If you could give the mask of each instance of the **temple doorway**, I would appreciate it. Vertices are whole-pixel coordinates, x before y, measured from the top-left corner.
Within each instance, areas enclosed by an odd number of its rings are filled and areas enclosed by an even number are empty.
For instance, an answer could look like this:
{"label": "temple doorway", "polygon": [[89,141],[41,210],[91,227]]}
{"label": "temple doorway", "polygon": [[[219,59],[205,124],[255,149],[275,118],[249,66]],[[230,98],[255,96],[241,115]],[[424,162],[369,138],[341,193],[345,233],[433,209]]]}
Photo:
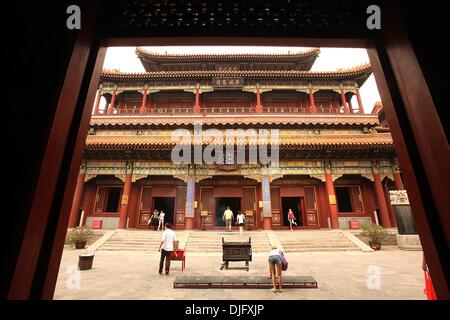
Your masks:
{"label": "temple doorway", "polygon": [[223,215],[225,210],[226,210],[229,206],[234,215],[234,221],[237,215],[238,211],[242,210],[241,209],[241,198],[237,197],[218,197],[217,199],[216,197],[215,224],[217,226],[225,226],[225,221],[222,220]]}
{"label": "temple doorway", "polygon": [[290,208],[293,212],[296,220],[297,226],[304,226],[303,216],[302,205],[303,198],[301,197],[283,197],[281,198],[282,206],[282,224],[285,228],[290,226],[290,224],[288,220],[288,212]]}
{"label": "temple doorway", "polygon": [[154,197],[153,200],[153,210],[164,211],[165,214],[164,223],[168,222],[172,223],[173,226],[174,222],[174,210],[175,198],[171,197]]}

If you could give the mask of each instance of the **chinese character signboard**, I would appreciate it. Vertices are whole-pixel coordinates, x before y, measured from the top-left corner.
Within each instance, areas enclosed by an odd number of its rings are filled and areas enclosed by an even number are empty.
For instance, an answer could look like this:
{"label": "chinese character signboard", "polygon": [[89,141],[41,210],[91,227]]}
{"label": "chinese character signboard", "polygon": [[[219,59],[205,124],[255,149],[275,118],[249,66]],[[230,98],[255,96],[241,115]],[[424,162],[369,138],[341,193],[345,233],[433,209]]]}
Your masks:
{"label": "chinese character signboard", "polygon": [[227,88],[238,88],[243,87],[244,83],[244,79],[242,78],[213,78],[212,81],[212,86],[214,87]]}

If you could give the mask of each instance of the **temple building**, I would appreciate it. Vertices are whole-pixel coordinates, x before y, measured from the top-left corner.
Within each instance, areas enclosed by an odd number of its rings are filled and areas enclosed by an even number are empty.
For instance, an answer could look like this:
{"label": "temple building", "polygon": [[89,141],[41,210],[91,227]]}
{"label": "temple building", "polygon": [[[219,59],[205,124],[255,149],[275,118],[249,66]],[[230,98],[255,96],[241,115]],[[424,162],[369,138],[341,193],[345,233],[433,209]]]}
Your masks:
{"label": "temple building", "polygon": [[[105,69],[101,76],[70,216],[69,227],[84,225],[106,229],[127,228],[148,228],[147,222],[153,210],[164,210],[167,221],[173,222],[175,229],[208,229],[223,228],[222,214],[227,206],[246,215],[251,230],[288,228],[287,213],[291,208],[297,220],[296,229],[349,228],[349,221],[376,222],[385,227],[395,227],[396,223],[388,198],[388,189],[404,189],[389,128],[381,123],[379,117],[380,105],[370,114],[365,113],[359,90],[372,72],[370,64],[334,71],[310,71],[320,52],[318,48],[286,54],[160,54],[137,48],[136,53],[146,71],[141,73],[129,73]],[[239,146],[249,153],[258,143],[241,132],[278,129],[278,166],[272,167],[259,161],[238,163],[236,151]],[[224,163],[175,163],[172,158],[173,149],[180,142],[173,138],[174,131],[181,129],[185,132],[184,143],[204,150],[212,145],[231,143],[236,149],[223,151]],[[219,142],[206,135],[195,136],[194,127],[201,124],[202,130],[214,129],[222,134],[231,129],[241,129],[240,135],[234,139],[225,138]],[[99,107],[102,96],[106,99],[106,108]],[[269,139],[270,152],[274,152],[273,142]],[[352,96],[356,96],[357,105],[351,104]]]}

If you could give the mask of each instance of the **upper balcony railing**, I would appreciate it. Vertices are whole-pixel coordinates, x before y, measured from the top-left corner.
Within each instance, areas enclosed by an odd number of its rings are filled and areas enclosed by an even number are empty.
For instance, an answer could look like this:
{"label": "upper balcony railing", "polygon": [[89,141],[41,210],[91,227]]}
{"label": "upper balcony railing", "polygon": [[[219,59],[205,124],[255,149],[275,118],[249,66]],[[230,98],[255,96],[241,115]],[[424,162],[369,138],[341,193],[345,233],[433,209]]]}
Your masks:
{"label": "upper balcony railing", "polygon": [[[257,107],[246,107],[238,106],[234,107],[230,106],[210,107],[200,107],[198,112],[195,112],[194,107],[165,107],[147,108],[141,112],[141,109],[136,107],[115,109],[112,114],[107,114],[106,110],[99,110],[98,115],[119,116],[160,115],[160,116],[169,115],[233,115],[256,114],[290,114],[294,115],[303,114],[345,114],[343,108],[325,107],[318,105],[314,113],[312,108],[298,107],[266,107],[262,106],[259,110]],[[349,114],[358,114],[360,113],[358,109],[352,109]]]}

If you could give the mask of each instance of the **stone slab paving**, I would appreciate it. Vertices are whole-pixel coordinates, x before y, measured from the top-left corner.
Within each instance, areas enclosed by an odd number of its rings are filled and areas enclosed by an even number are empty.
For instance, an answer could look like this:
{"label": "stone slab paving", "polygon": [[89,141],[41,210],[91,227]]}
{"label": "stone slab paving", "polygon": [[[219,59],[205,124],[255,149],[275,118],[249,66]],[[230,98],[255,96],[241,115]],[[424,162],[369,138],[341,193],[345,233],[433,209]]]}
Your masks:
{"label": "stone slab paving", "polygon": [[[93,264],[93,269],[86,271],[76,271],[78,256],[84,250],[76,250],[66,246],[63,255],[54,297],[56,299],[147,299],[151,300],[192,299],[204,300],[209,299],[248,299],[252,300],[265,299],[329,299],[333,300],[346,299],[427,299],[423,293],[424,282],[421,268],[422,252],[416,251],[402,251],[395,247],[385,247],[380,252],[311,252],[286,254],[290,267],[284,274],[288,276],[312,276],[318,283],[319,289],[287,289],[280,293],[273,293],[267,289],[172,289],[176,276],[203,275],[263,276],[268,274],[267,258],[264,254],[255,254],[250,265],[250,271],[240,270],[220,270],[222,259],[221,254],[214,253],[204,254],[200,253],[187,255],[186,270],[181,272],[181,262],[177,261],[172,262],[170,276],[159,276],[158,271],[159,253],[148,254],[136,252],[97,252]],[[380,277],[380,289],[376,288],[376,275],[379,271]],[[244,263],[236,262],[229,265],[237,267]],[[368,288],[368,281],[374,289]]]}

